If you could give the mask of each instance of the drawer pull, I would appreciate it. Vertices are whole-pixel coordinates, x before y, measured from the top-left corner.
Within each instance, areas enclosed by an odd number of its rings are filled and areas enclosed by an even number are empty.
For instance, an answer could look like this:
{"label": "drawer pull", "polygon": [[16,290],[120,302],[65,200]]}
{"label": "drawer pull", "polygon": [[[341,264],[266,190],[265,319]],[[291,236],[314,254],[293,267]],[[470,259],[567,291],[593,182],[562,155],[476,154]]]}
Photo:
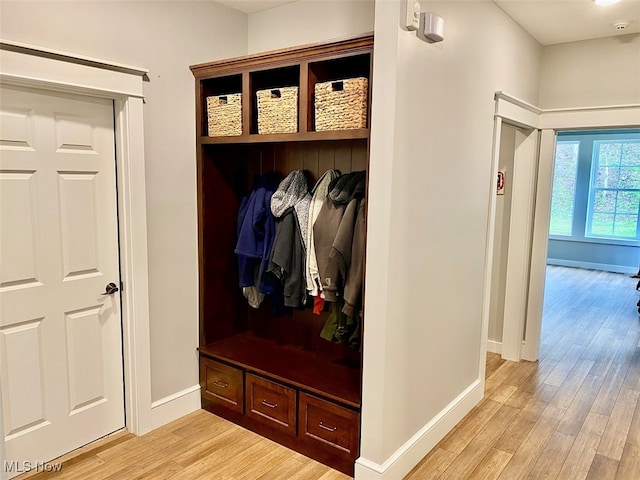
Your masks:
{"label": "drawer pull", "polygon": [[330,427],[327,426],[322,423],[322,421],[320,421],[318,426],[321,428],[330,432],[333,432],[337,430],[337,428],[336,426]]}
{"label": "drawer pull", "polygon": [[220,380],[216,380],[212,383],[217,386],[221,388],[226,388],[230,385],[228,383],[219,381]]}
{"label": "drawer pull", "polygon": [[277,403],[275,404],[270,403],[263,399],[261,402],[262,404],[263,405],[269,408],[275,408],[279,405]]}

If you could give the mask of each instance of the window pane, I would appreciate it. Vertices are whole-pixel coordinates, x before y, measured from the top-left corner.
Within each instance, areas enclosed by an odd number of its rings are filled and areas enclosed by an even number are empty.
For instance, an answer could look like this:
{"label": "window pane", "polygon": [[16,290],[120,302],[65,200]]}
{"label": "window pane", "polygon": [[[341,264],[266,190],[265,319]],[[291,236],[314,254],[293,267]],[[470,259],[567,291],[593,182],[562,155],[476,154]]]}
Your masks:
{"label": "window pane", "polygon": [[606,166],[617,166],[620,164],[620,160],[622,147],[623,143],[615,143],[603,141],[594,141],[594,153],[598,160],[599,166],[603,167]]}
{"label": "window pane", "polygon": [[614,235],[618,237],[622,237],[635,238],[637,229],[637,215],[616,215],[614,231]]}
{"label": "window pane", "polygon": [[618,184],[620,175],[620,169],[618,166],[610,167],[606,167],[598,166],[597,171],[596,178],[596,182],[595,186],[598,188],[618,188]]}
{"label": "window pane", "polygon": [[550,233],[553,235],[572,235],[572,229],[578,159],[579,142],[558,142],[556,146],[556,151],[551,208]]}
{"label": "window pane", "polygon": [[614,215],[610,214],[594,213],[592,217],[591,234],[599,236],[611,236],[613,233]]}
{"label": "window pane", "polygon": [[640,166],[640,141],[632,141],[624,143],[622,151],[622,164],[632,166]]}
{"label": "window pane", "polygon": [[616,191],[604,191],[600,190],[595,192],[594,197],[594,202],[593,209],[594,213],[614,213],[616,209],[616,198],[617,194]]}
{"label": "window pane", "polygon": [[640,192],[619,191],[618,196],[618,202],[616,210],[616,213],[625,213],[635,215],[637,215],[640,201]]}
{"label": "window pane", "polygon": [[640,167],[621,167],[620,170],[620,174],[619,179],[618,188],[631,189],[640,189]]}

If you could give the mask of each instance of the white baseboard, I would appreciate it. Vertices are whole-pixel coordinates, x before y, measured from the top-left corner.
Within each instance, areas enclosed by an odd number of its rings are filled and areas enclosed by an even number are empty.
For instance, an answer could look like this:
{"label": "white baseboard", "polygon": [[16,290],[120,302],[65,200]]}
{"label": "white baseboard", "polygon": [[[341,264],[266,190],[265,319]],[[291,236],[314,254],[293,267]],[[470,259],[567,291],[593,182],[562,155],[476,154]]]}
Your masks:
{"label": "white baseboard", "polygon": [[176,393],[163,398],[151,404],[151,414],[152,430],[199,409],[201,405],[200,390],[200,385],[194,385]]}
{"label": "white baseboard", "polygon": [[362,457],[356,460],[355,471],[355,480],[400,480],[416,466],[426,455],[474,406],[478,404],[483,397],[483,383],[478,379],[466,389],[444,409],[395,452],[383,463],[379,464]]}
{"label": "white baseboard", "polygon": [[587,269],[606,271],[616,273],[635,274],[639,268],[619,265],[585,262],[560,259],[548,258],[546,263],[549,265],[562,266]]}
{"label": "white baseboard", "polygon": [[492,353],[501,354],[502,354],[502,342],[493,341],[488,339],[487,344],[487,351]]}

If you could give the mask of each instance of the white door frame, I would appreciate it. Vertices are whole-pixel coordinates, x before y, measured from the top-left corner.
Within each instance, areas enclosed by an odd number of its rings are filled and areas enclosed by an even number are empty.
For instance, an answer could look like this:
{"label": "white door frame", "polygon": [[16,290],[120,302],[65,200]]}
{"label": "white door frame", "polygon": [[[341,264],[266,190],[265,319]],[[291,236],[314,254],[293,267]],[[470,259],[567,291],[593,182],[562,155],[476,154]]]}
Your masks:
{"label": "white door frame", "polygon": [[[494,138],[493,179],[497,176],[499,154],[500,130],[503,122],[516,126],[541,130],[536,180],[532,184],[535,201],[528,220],[532,226],[529,249],[519,249],[518,258],[513,258],[513,262],[530,263],[528,274],[528,294],[517,298],[517,311],[524,314],[505,316],[502,348],[503,358],[516,361],[523,359],[535,362],[539,356],[549,227],[556,133],[563,130],[610,128],[627,128],[640,126],[640,105],[626,105],[555,109],[541,109],[503,92],[497,92],[495,96],[496,104]],[[495,197],[490,202],[489,228],[487,246],[487,260],[485,268],[485,287],[483,315],[483,341],[482,356],[486,355],[491,284],[491,275],[495,221]]]}
{"label": "white door frame", "polygon": [[531,248],[531,264],[529,276],[529,292],[526,312],[527,318],[524,334],[524,342],[521,353],[525,360],[534,361],[539,358],[543,309],[546,267],[548,248],[549,228],[551,204],[551,193],[553,182],[556,136],[556,132],[550,128],[541,131],[540,142],[535,207]]}
{"label": "white door frame", "polygon": [[[535,183],[528,180],[535,177],[539,142],[538,125],[541,110],[532,105],[500,92],[496,92],[495,99],[494,132],[492,170],[492,180],[495,184],[499,167],[501,134],[503,123],[530,131],[526,137],[521,135],[521,142],[516,151],[516,160],[511,181],[519,185],[513,189],[512,210],[512,220],[509,238],[509,254],[507,264],[507,283],[505,293],[505,311],[504,318],[519,319],[519,321],[504,322],[501,350],[503,358],[518,362],[522,356],[522,341],[524,333],[529,283],[529,252],[531,245],[533,223],[531,218],[534,207]],[[491,296],[496,214],[495,186],[492,184],[487,231],[487,249],[485,257],[485,271],[483,305],[483,334],[480,363],[484,366],[488,340],[488,331]]]}
{"label": "white door frame", "polygon": [[[538,129],[528,129],[528,134],[524,135],[519,127],[516,131],[516,145],[512,178],[512,193],[505,288],[504,305],[504,319],[510,319],[515,318],[526,319],[527,313],[527,301],[529,292],[530,258],[530,252],[532,247],[533,217],[535,206],[535,192],[536,182],[531,180],[536,178],[538,158],[539,134]],[[522,347],[525,331],[525,322],[517,322],[505,321],[503,325],[502,358],[507,360],[518,361],[522,358]]]}
{"label": "white door frame", "polygon": [[[143,82],[148,70],[4,40],[0,40],[0,83],[110,99],[114,102],[118,202],[121,280],[123,284],[122,295],[122,316],[126,427],[132,434],[141,435],[152,430],[149,321],[147,236],[143,115]],[[5,459],[4,433],[0,442],[0,467]]]}

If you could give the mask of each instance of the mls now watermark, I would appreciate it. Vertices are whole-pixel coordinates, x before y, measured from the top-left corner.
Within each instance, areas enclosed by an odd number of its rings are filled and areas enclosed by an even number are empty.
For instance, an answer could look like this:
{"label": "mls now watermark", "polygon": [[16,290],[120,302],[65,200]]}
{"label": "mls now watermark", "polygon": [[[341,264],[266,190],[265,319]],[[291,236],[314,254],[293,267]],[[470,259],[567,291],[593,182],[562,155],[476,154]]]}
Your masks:
{"label": "mls now watermark", "polygon": [[8,461],[4,460],[3,465],[4,471],[8,473],[23,473],[32,471],[39,472],[60,472],[62,468],[62,463],[55,463],[36,461]]}

